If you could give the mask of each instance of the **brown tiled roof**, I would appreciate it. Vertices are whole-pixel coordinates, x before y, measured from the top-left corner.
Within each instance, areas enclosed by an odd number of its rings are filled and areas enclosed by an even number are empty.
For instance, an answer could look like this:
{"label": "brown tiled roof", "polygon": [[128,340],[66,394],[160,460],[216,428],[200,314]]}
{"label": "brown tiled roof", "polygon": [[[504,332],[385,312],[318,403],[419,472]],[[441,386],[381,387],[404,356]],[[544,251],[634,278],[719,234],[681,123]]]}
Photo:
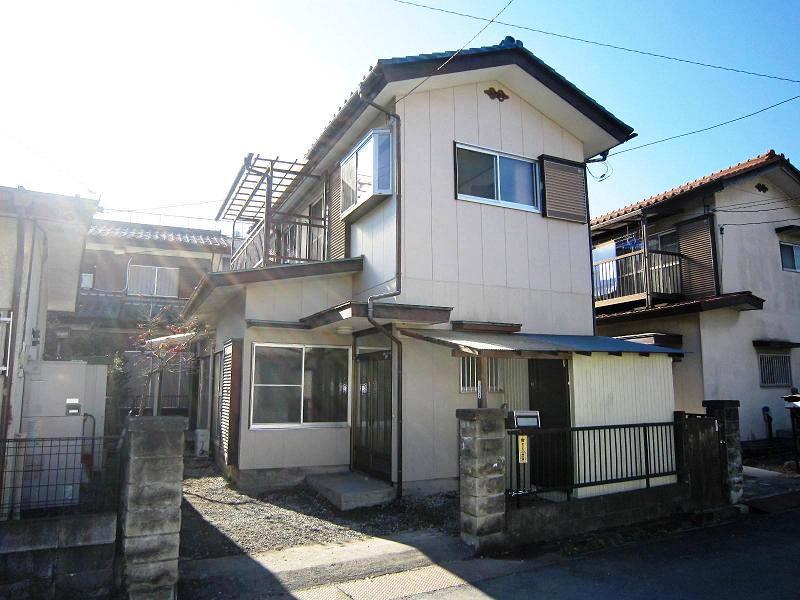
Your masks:
{"label": "brown tiled roof", "polygon": [[591,226],[597,226],[627,214],[636,212],[642,209],[657,205],[710,184],[723,181],[729,178],[741,175],[753,170],[786,160],[783,154],[778,154],[772,149],[766,153],[713,173],[637,202],[591,219]]}
{"label": "brown tiled roof", "polygon": [[211,249],[224,248],[229,245],[229,240],[218,231],[124,222],[99,219],[94,219],[88,234],[90,239],[107,241],[120,240],[150,244],[154,243],[177,246],[207,248]]}

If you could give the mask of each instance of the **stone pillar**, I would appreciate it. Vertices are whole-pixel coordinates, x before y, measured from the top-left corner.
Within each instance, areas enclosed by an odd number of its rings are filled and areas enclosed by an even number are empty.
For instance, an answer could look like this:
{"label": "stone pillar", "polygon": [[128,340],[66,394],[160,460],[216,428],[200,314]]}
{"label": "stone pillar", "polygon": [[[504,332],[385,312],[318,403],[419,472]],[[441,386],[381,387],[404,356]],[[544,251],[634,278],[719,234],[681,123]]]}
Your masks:
{"label": "stone pillar", "polygon": [[504,419],[506,413],[499,408],[457,409],[459,444],[460,505],[461,538],[479,553],[503,548],[505,541],[505,476],[506,458],[505,454],[506,436]]}
{"label": "stone pillar", "polygon": [[123,466],[120,517],[121,554],[120,571],[122,588],[130,599],[145,598],[175,599],[178,576],[178,559],[182,490],[184,431],[187,427],[187,419],[183,417],[145,417],[128,418],[125,445],[125,462]]}
{"label": "stone pillar", "polygon": [[708,416],[716,418],[720,423],[726,445],[726,465],[723,465],[728,493],[728,500],[730,504],[739,504],[743,496],[743,474],[739,419],[739,410],[740,402],[736,400],[707,400],[702,402]]}

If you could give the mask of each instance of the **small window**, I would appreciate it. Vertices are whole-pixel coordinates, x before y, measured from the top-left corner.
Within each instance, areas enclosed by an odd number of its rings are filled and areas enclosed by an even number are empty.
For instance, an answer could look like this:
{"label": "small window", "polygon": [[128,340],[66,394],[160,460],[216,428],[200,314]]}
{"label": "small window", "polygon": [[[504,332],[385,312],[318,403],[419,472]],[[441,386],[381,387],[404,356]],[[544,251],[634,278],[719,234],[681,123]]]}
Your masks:
{"label": "small window", "polygon": [[[478,365],[478,359],[474,357],[460,357],[460,393],[477,393]],[[504,374],[503,363],[499,358],[488,358],[488,367],[489,393],[503,393],[503,388]]]}
{"label": "small window", "polygon": [[253,351],[251,421],[253,427],[268,426],[314,424],[342,424],[348,421],[349,393],[349,374],[350,348],[333,347],[279,346],[256,344]]}
{"label": "small window", "polygon": [[780,242],[780,246],[781,262],[783,270],[792,271],[800,271],[800,244],[793,244],[784,242]]}
{"label": "small window", "polygon": [[80,278],[80,289],[92,289],[94,286],[94,273],[89,272],[85,273],[81,273]]}
{"label": "small window", "polygon": [[759,354],[760,380],[761,387],[792,387],[791,361],[789,353],[776,353],[774,354]]}
{"label": "small window", "polygon": [[648,241],[648,250],[678,253],[679,249],[678,239],[676,229],[664,232],[655,234]]}
{"label": "small window", "polygon": [[518,207],[523,206],[538,210],[539,206],[538,177],[537,162],[532,160],[456,144],[456,186],[458,199],[488,202],[494,204]]}
{"label": "small window", "polygon": [[392,194],[391,139],[391,132],[387,130],[373,130],[359,143],[341,163],[342,199],[341,209],[343,213],[375,196],[383,196]]}
{"label": "small window", "polygon": [[169,297],[178,297],[179,268],[161,267],[142,265],[129,265],[128,270],[127,291],[129,295],[139,295]]}

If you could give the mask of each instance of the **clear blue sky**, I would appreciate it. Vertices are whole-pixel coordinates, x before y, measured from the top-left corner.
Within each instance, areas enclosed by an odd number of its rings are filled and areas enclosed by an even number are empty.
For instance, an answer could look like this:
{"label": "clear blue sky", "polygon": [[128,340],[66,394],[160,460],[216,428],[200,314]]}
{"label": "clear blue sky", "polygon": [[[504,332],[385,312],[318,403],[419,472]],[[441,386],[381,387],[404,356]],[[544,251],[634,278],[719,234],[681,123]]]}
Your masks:
{"label": "clear blue sky", "polygon": [[[480,22],[397,4],[389,0],[254,1],[139,3],[120,4],[104,2],[4,3],[0,9],[0,61],[4,83],[0,101],[0,184],[64,193],[100,193],[103,207],[143,209],[194,202],[206,203],[162,211],[200,217],[212,217],[246,152],[272,152],[287,157],[300,157],[377,58],[459,48],[482,27]],[[687,58],[800,79],[800,4],[795,1],[637,2],[566,0],[555,2],[516,0],[500,19],[504,21]],[[695,67],[567,41],[493,24],[472,45],[494,44],[510,34],[640,133],[633,145],[712,124],[800,94],[800,85]],[[614,174],[605,182],[590,181],[592,213],[596,215],[774,148],[800,163],[800,99],[754,118],[710,132],[609,159]],[[434,5],[490,18],[506,1],[429,1]]]}

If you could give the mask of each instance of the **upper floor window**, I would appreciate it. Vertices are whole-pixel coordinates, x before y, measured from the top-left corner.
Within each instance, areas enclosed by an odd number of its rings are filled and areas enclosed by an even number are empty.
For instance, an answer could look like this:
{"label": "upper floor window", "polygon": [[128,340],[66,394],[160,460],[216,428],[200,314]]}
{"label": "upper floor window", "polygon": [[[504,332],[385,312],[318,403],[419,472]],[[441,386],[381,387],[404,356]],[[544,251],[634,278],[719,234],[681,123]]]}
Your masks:
{"label": "upper floor window", "polygon": [[800,272],[800,244],[795,244],[784,242],[780,242],[781,263],[784,270]]}
{"label": "upper floor window", "polygon": [[678,253],[679,251],[679,245],[677,233],[678,232],[674,229],[652,235],[648,241],[648,250]]}
{"label": "upper floor window", "polygon": [[128,294],[168,297],[178,297],[179,268],[149,266],[143,265],[129,265],[128,270],[128,281],[127,288]]}
{"label": "upper floor window", "polygon": [[456,190],[458,199],[479,201],[518,208],[523,207],[538,211],[540,207],[539,178],[536,160],[529,159],[460,144],[456,144]]}
{"label": "upper floor window", "polygon": [[375,196],[392,195],[392,169],[391,132],[386,129],[371,130],[348,155],[341,163],[341,178],[342,188],[341,211],[344,213]]}
{"label": "upper floor window", "polygon": [[83,272],[80,276],[80,289],[92,289],[94,286],[94,273],[90,272]]}

